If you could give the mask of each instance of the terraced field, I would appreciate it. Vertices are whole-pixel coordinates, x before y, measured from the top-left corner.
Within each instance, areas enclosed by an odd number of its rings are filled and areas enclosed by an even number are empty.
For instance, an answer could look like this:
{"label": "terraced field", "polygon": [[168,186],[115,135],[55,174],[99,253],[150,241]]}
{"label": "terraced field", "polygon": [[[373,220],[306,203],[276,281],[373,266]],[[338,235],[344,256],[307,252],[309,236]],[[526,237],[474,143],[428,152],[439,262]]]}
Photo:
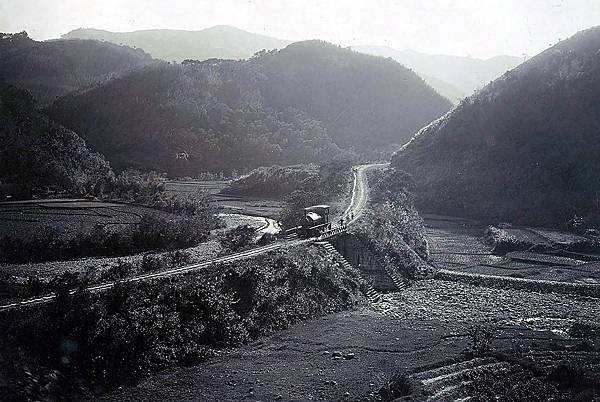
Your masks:
{"label": "terraced field", "polygon": [[508,362],[500,362],[494,359],[488,358],[476,358],[474,359],[422,371],[416,372],[408,377],[413,380],[418,381],[422,384],[424,393],[427,397],[426,401],[466,401],[471,399],[466,388],[473,383],[473,379],[483,376],[504,376],[513,368]]}
{"label": "terraced field", "polygon": [[0,237],[7,236],[17,238],[28,239],[39,233],[47,227],[54,228],[59,235],[66,239],[74,238],[79,234],[88,231],[96,225],[101,224],[110,229],[117,230],[122,227],[138,224],[142,216],[147,213],[168,215],[167,213],[144,207],[123,204],[82,199],[54,199],[50,200],[38,200],[0,203]]}
{"label": "terraced field", "polygon": [[596,259],[600,260],[600,255],[561,252],[560,245],[566,246],[583,243],[586,239],[576,235],[547,229],[525,228],[513,228],[503,229],[507,234],[530,244],[534,244],[547,251],[516,251],[499,254],[492,251],[494,247],[484,242],[483,237],[486,226],[469,220],[431,215],[425,215],[426,231],[430,247],[430,253],[434,263],[438,268],[475,274],[505,276],[520,278],[575,283],[600,284],[600,261],[592,261]]}

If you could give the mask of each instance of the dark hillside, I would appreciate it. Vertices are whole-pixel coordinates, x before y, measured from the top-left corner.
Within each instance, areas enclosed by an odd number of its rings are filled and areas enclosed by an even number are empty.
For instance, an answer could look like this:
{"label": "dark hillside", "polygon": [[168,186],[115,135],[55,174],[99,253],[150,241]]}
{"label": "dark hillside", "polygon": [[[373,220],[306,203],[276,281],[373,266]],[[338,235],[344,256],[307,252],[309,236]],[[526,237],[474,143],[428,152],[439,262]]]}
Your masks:
{"label": "dark hillside", "polygon": [[32,41],[25,32],[17,34],[0,34],[0,80],[20,87],[29,90],[40,103],[48,104],[58,97],[73,91],[114,78],[126,72],[153,62],[152,58],[142,51],[116,45],[89,40],[62,40],[42,42]]}
{"label": "dark hillside", "polygon": [[245,170],[264,165],[320,161],[327,159],[330,155],[342,152],[331,140],[322,124],[298,109],[288,108],[278,110],[262,105],[260,92],[252,87],[253,83],[264,78],[251,63],[216,60],[199,63],[189,63],[148,68],[79,95],[63,98],[49,109],[52,117],[81,134],[95,150],[102,152],[116,168],[134,167],[168,172],[174,176],[192,176],[205,171],[220,171]]}
{"label": "dark hillside", "polygon": [[412,173],[419,186],[421,205],[426,210],[494,220],[541,224],[565,224],[576,215],[592,219],[600,214],[600,106],[600,28],[592,28],[560,43],[506,74],[463,102],[449,114],[423,129],[393,157],[393,165]]}
{"label": "dark hillside", "polygon": [[270,80],[263,83],[263,92],[268,105],[292,106],[305,111],[325,124],[336,144],[344,147],[353,146],[363,150],[373,147],[383,150],[391,146],[404,144],[414,132],[449,110],[452,104],[433,90],[416,74],[398,63],[388,59],[367,55],[320,41],[307,41],[292,44],[280,51],[267,53],[259,60]]}
{"label": "dark hillside", "polygon": [[149,67],[85,92],[60,99],[48,110],[53,118],[81,134],[92,148],[103,153],[116,168],[135,167],[169,172],[173,176],[192,176],[204,171],[242,171],[275,164],[321,163],[334,157],[357,156],[371,158],[389,155],[389,150],[404,143],[410,133],[439,116],[450,108],[450,103],[438,95],[413,73],[394,62],[353,52],[320,42],[307,42],[293,45],[280,52],[262,52],[248,61],[208,60],[203,62],[186,61],[180,65],[162,65]]}
{"label": "dark hillside", "polygon": [[51,122],[44,116],[34,110],[34,102],[30,94],[11,86],[0,84],[0,196],[3,201],[8,196],[15,198],[28,198],[37,193],[48,190],[66,191],[83,195],[98,192],[112,174],[110,167],[101,155],[89,151],[81,138],[71,131]]}
{"label": "dark hillside", "polygon": [[12,33],[0,33],[0,59],[5,57],[12,52],[23,48],[32,46],[35,42],[29,38],[27,32],[23,31],[18,33],[10,34]]}

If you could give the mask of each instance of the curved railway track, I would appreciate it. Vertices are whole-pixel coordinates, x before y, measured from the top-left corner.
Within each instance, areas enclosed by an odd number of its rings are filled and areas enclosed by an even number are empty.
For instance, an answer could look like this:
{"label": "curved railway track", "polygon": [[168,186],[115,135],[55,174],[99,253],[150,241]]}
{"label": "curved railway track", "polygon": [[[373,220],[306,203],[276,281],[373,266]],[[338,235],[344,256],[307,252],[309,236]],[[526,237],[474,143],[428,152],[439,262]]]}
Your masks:
{"label": "curved railway track", "polygon": [[[346,231],[346,227],[336,227],[318,237],[307,239],[288,240],[236,253],[199,263],[158,272],[137,275],[119,282],[139,282],[185,274],[200,271],[214,265],[232,262],[261,255],[275,250],[292,247],[325,239]],[[353,191],[350,203],[343,216],[347,217],[353,214],[353,219],[347,220],[348,224],[355,222],[362,213],[368,199],[368,186],[366,172],[371,169],[382,168],[389,164],[379,164],[359,165],[353,169],[354,177]],[[55,299],[55,294],[50,294],[43,296],[17,301],[0,306],[0,311],[22,308],[48,303]],[[113,288],[119,281],[113,281],[86,287],[88,291],[95,293],[106,291]],[[69,292],[73,294],[77,291],[73,289]]]}

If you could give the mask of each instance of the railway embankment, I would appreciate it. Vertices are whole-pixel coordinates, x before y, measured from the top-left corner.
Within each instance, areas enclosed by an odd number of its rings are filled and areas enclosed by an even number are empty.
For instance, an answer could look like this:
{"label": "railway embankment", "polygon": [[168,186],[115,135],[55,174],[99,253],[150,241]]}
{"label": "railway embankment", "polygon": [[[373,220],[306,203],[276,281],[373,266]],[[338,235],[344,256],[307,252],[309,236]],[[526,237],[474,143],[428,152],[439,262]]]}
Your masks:
{"label": "railway embankment", "polygon": [[540,292],[576,294],[584,296],[600,298],[600,285],[596,284],[565,282],[519,278],[506,276],[479,274],[449,270],[442,269],[437,271],[434,277],[437,279],[443,280],[463,282],[485,287],[498,288],[510,288]]}
{"label": "railway embankment", "polygon": [[[17,310],[5,313],[0,319],[5,335],[0,345],[6,381],[1,391],[27,399],[51,399],[59,395],[98,395],[124,384],[132,384],[147,375],[173,366],[193,365],[261,336],[305,320],[367,303],[365,284],[358,271],[350,266],[343,266],[323,248],[312,244],[303,244],[283,251],[278,250],[249,259],[219,265],[201,274],[180,276],[136,283],[121,282],[107,292],[94,294],[84,290],[71,294],[67,291],[57,293],[54,301],[23,314]],[[46,362],[33,372],[29,369],[36,360]]]}
{"label": "railway embankment", "polygon": [[360,244],[365,251],[365,256],[374,256],[377,265],[381,266],[392,277],[402,276],[406,281],[426,277],[433,273],[433,269],[429,262],[429,252],[423,222],[414,206],[414,200],[413,196],[414,184],[411,178],[401,172],[389,169],[373,169],[368,172],[369,190],[369,201],[361,215],[356,222],[349,230],[353,243]]}

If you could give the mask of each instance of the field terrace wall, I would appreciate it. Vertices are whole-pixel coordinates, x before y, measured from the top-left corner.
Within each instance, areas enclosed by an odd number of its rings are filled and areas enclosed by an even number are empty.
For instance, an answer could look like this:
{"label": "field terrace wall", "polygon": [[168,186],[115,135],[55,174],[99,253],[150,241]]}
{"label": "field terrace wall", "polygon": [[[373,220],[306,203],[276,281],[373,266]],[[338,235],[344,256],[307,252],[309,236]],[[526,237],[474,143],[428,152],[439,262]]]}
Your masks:
{"label": "field terrace wall", "polygon": [[385,292],[391,292],[399,290],[393,280],[374,254],[366,247],[362,243],[356,236],[346,233],[342,233],[327,239],[327,240],[352,266],[360,270],[363,275],[376,291]]}
{"label": "field terrace wall", "polygon": [[591,297],[600,297],[600,285],[580,283],[573,283],[510,277],[469,273],[453,271],[441,269],[436,273],[435,278],[442,280],[470,283],[479,286],[495,288],[511,288],[530,291],[548,293],[557,293],[576,294]]}

